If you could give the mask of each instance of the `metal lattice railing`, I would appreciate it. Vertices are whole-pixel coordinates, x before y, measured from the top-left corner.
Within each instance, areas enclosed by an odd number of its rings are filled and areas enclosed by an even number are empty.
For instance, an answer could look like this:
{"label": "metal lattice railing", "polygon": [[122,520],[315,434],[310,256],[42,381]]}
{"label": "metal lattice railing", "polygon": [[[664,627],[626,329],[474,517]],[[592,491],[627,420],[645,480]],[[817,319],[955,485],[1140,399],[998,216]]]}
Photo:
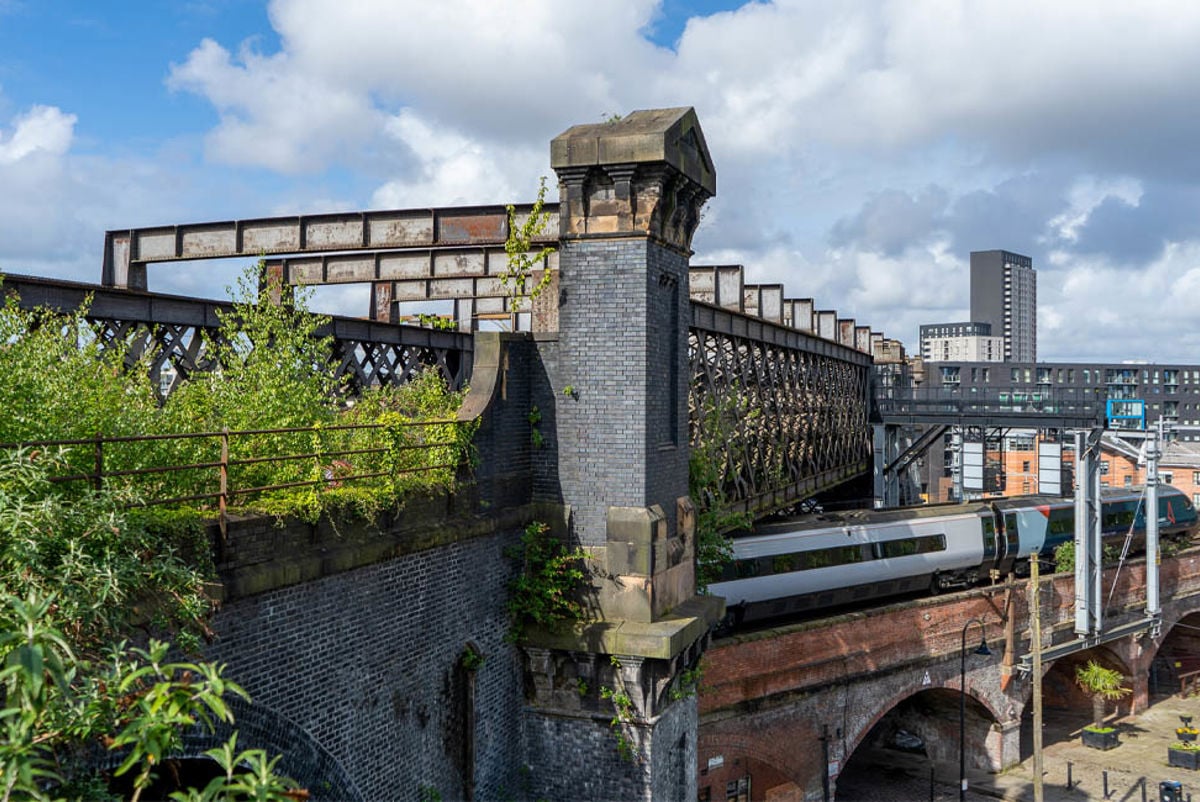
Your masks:
{"label": "metal lattice railing", "polygon": [[[221,337],[220,315],[234,312],[231,304],[208,300],[99,287],[73,282],[9,275],[3,277],[2,290],[16,293],[23,308],[43,307],[69,314],[86,307],[86,317],[104,347],[121,349],[129,365],[145,359],[152,382],[165,396],[186,377],[215,367],[208,344]],[[472,335],[334,316],[327,325],[317,329],[315,335],[332,337],[335,378],[344,380],[351,391],[374,385],[393,385],[406,383],[416,372],[427,367],[437,367],[453,390],[460,390],[469,380],[472,363]]]}
{"label": "metal lattice railing", "polygon": [[871,358],[861,352],[791,329],[694,301],[689,343],[692,383],[689,405],[691,439],[694,446],[717,438],[722,442],[721,491],[729,511],[762,514],[785,508],[865,471],[870,463],[868,382]]}

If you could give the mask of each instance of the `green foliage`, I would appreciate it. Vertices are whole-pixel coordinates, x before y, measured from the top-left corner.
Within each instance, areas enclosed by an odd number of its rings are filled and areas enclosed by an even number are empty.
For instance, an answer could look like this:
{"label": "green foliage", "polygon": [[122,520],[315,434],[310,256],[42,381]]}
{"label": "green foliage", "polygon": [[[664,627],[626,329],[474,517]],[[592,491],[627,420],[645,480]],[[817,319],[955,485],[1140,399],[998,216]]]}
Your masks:
{"label": "green foliage", "polygon": [[1132,689],[1123,685],[1124,677],[1119,671],[1105,667],[1093,660],[1089,660],[1085,665],[1076,667],[1076,683],[1093,701],[1093,727],[1098,728],[1102,726],[1105,702],[1119,700],[1132,692]]}
{"label": "green foliage", "polygon": [[[3,799],[61,800],[114,798],[98,772],[93,749],[107,749],[120,761],[114,776],[131,775],[134,802],[154,779],[156,769],[182,746],[181,731],[199,724],[211,731],[217,722],[234,723],[225,696],[246,696],[243,690],[223,677],[221,668],[212,663],[166,662],[168,644],[152,639],[145,650],[121,644],[111,647],[103,658],[90,659],[72,645],[70,636],[54,626],[58,600],[30,592],[25,598],[6,594],[0,601],[0,681],[6,705],[0,712],[0,780]],[[274,775],[275,760],[247,761],[252,773],[241,767],[243,755],[227,762],[227,777],[214,780],[202,795],[181,795],[180,799],[281,800],[288,798],[295,785]],[[225,747],[231,753],[237,741],[231,740]]]}
{"label": "green foliage", "polygon": [[[143,421],[157,413],[158,401],[143,364],[128,370],[116,350],[101,349],[97,333],[84,318],[85,309],[66,316],[46,310],[22,310],[10,295],[0,309],[0,407],[0,442],[25,442],[42,439],[80,439],[103,433],[114,436],[144,434]],[[94,464],[94,450],[88,446],[63,453],[73,473],[90,473]]]}
{"label": "green foliage", "polygon": [[419,325],[437,330],[450,331],[457,331],[459,327],[453,318],[440,315],[423,313],[418,313],[417,318]]}
{"label": "green foliage", "polygon": [[614,735],[618,753],[622,759],[632,762],[636,760],[637,754],[633,738],[634,704],[625,686],[621,671],[622,665],[618,655],[612,654],[609,661],[614,670],[614,677],[616,688],[601,685],[600,692],[601,699],[611,702],[615,712],[610,722],[610,728]]}
{"label": "green foliage", "polygon": [[106,644],[120,639],[134,629],[146,633],[181,633],[181,646],[195,646],[208,632],[205,619],[213,604],[204,589],[204,580],[212,576],[210,552],[197,517],[177,513],[128,511],[128,495],[109,489],[65,494],[47,478],[57,461],[56,453],[20,449],[0,455],[0,595],[55,599],[53,624],[68,634],[76,649],[93,656]]}
{"label": "green foliage", "polygon": [[670,692],[670,698],[674,701],[692,697],[697,694],[702,677],[702,668],[698,666],[692,669],[685,669],[678,674]]}
{"label": "green foliage", "polygon": [[[222,437],[178,437],[227,430],[230,488],[277,488],[230,499],[232,505],[314,520],[323,512],[335,510],[369,518],[414,488],[451,487],[462,464],[471,460],[474,425],[453,422],[463,395],[449,392],[438,370],[421,371],[406,386],[370,389],[358,399],[345,400],[342,385],[333,379],[331,339],[316,336],[327,319],[307,312],[302,291],[286,306],[269,302],[273,287],[259,292],[261,263],[239,278],[231,313],[221,315],[222,337],[205,339],[206,353],[220,365],[216,370],[192,375],[161,403],[147,378],[147,365],[126,366],[119,349],[102,350],[82,312],[66,316],[43,311],[24,311],[11,298],[0,310],[0,402],[9,414],[0,419],[0,443],[152,434],[164,439],[98,443],[90,442],[62,449],[59,474],[91,476],[102,463],[106,483],[118,481],[131,500],[191,497],[216,492]],[[189,465],[200,466],[161,474],[146,469]],[[78,493],[86,484],[78,481],[62,492]],[[361,424],[373,427],[349,431],[339,424]],[[312,431],[269,431],[294,427]],[[376,474],[370,481],[353,477]]]}
{"label": "green foliage", "polygon": [[1074,573],[1075,569],[1075,550],[1073,541],[1065,541],[1057,546],[1054,551],[1055,569],[1055,573]]}
{"label": "green foliage", "polygon": [[542,419],[542,411],[534,404],[527,416],[531,429],[531,443],[536,448],[544,447],[545,439],[540,427],[540,423]]}
{"label": "green foliage", "polygon": [[633,762],[636,758],[636,754],[632,738],[628,732],[633,720],[633,701],[625,691],[602,686],[600,690],[601,698],[612,703],[615,712],[610,722],[610,728],[614,734],[617,750],[622,759]]}
{"label": "green foliage", "polygon": [[[514,205],[507,206],[508,222],[508,235],[505,245],[507,260],[505,269],[499,276],[503,285],[510,294],[513,313],[519,312],[523,299],[536,300],[549,285],[552,275],[545,261],[557,249],[551,246],[543,246],[538,251],[533,251],[533,241],[543,234],[550,218],[549,212],[543,211],[546,189],[546,176],[541,176],[537,198],[524,222],[518,224]],[[543,272],[535,283],[532,277],[536,268]]]}
{"label": "green foliage", "polygon": [[726,533],[749,527],[753,519],[747,513],[729,513],[729,500],[724,486],[730,451],[722,434],[734,430],[742,404],[737,393],[733,393],[721,400],[706,398],[702,405],[699,426],[700,437],[693,438],[689,459],[689,492],[696,506],[696,588],[701,591],[719,578],[723,568],[733,560],[732,542]]}
{"label": "green foliage", "polygon": [[522,535],[520,547],[508,551],[508,556],[521,562],[521,570],[509,585],[510,594],[506,607],[512,623],[509,635],[511,640],[520,639],[531,625],[557,630],[581,620],[585,612],[583,604],[579,597],[587,577],[585,569],[588,554],[579,548],[570,551],[563,542],[551,534],[547,525],[541,522],[533,522],[526,527]]}
{"label": "green foliage", "polygon": [[465,648],[460,657],[460,663],[465,670],[473,672],[479,670],[484,664],[486,657],[469,643]]}
{"label": "green foliage", "polygon": [[418,796],[419,802],[441,802],[442,798],[441,794],[434,786],[420,785],[418,788]]}

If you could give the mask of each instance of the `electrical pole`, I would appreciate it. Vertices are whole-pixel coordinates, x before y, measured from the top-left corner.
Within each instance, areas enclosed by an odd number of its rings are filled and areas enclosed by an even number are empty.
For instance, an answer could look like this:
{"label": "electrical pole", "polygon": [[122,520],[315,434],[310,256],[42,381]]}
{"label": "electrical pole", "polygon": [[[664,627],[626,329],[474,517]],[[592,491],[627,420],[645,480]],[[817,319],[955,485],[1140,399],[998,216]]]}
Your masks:
{"label": "electrical pole", "polygon": [[1033,774],[1034,802],[1044,802],[1043,791],[1043,743],[1042,672],[1042,655],[1040,613],[1040,579],[1038,554],[1034,554],[1030,560],[1030,596],[1032,672],[1033,734]]}

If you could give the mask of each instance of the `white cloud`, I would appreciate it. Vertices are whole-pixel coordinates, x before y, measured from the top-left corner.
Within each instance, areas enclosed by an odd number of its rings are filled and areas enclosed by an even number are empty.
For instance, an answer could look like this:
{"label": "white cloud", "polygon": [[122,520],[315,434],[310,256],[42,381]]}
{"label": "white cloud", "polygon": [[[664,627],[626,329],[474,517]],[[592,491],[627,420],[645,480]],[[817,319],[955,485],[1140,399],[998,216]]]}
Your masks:
{"label": "white cloud", "polygon": [[419,164],[415,175],[389,181],[377,189],[372,196],[372,206],[378,208],[394,208],[501,203],[510,203],[516,196],[524,197],[529,191],[526,185],[516,189],[510,179],[514,162],[528,168],[538,159],[530,153],[510,153],[508,159],[500,149],[491,148],[451,131],[437,130],[411,110],[406,109],[387,121],[385,131],[390,138],[411,150]]}
{"label": "white cloud", "polygon": [[6,136],[0,129],[0,165],[11,164],[40,153],[58,157],[67,152],[71,145],[76,117],[54,107],[34,106],[30,111],[14,119],[12,133]]}
{"label": "white cloud", "polygon": [[1136,178],[1123,177],[1107,180],[1098,180],[1093,176],[1083,176],[1072,186],[1067,202],[1067,209],[1057,216],[1048,221],[1048,226],[1058,238],[1074,243],[1078,240],[1080,230],[1088,221],[1090,215],[1105,199],[1114,198],[1131,207],[1137,206],[1142,195],[1142,184]]}
{"label": "white cloud", "polygon": [[168,80],[169,88],[197,91],[210,100],[221,115],[221,122],[207,140],[208,157],[225,164],[264,167],[286,173],[322,171],[335,159],[353,162],[355,149],[371,143],[384,122],[384,116],[372,106],[370,95],[354,85],[340,85],[298,63],[285,52],[267,58],[245,45],[236,59],[218,43],[205,39],[189,56],[185,64],[172,66]]}
{"label": "white cloud", "polygon": [[1186,337],[1151,334],[1168,325],[1195,327],[1195,312],[1170,309],[1164,299],[1200,284],[1200,165],[1193,153],[1200,131],[1200,83],[1177,78],[1200,73],[1200,5],[1112,0],[873,0],[756,2],[688,22],[673,52],[642,37],[661,10],[657,0],[608,0],[604,3],[352,0],[271,0],[269,14],[280,44],[272,53],[251,42],[200,41],[169,70],[168,87],[207,99],[220,117],[209,132],[181,131],[176,143],[205,140],[204,175],[154,152],[131,159],[74,155],[75,115],[46,106],[29,108],[0,128],[0,257],[19,253],[84,265],[95,262],[103,227],[294,212],[529,201],[547,168],[548,141],[568,126],[639,108],[695,105],[717,168],[719,193],[697,237],[698,261],[743,262],[752,281],[784,282],[791,297],[808,297],[915,345],[917,324],[966,318],[968,251],[999,247],[1031,253],[1039,270],[1040,354],[1182,354]]}

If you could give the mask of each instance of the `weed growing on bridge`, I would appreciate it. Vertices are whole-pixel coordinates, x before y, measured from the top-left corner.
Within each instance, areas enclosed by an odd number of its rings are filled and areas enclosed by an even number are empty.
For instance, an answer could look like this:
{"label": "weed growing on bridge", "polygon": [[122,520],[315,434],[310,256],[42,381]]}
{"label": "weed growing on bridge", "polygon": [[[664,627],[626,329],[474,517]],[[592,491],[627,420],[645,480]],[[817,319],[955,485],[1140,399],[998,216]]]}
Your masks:
{"label": "weed growing on bridge", "polygon": [[622,665],[617,655],[610,655],[610,663],[614,669],[614,678],[617,688],[601,686],[600,695],[603,700],[610,701],[614,708],[614,715],[610,722],[610,727],[616,739],[617,752],[622,759],[633,762],[638,756],[635,747],[632,726],[634,718],[634,703],[627,691],[621,673]]}
{"label": "weed growing on bridge", "polygon": [[672,701],[677,701],[695,696],[698,691],[703,671],[701,666],[690,669],[685,669],[678,674],[669,694]]}
{"label": "weed growing on bridge", "polygon": [[703,591],[709,584],[718,580],[724,568],[733,558],[732,543],[726,533],[749,527],[752,521],[750,514],[729,512],[730,503],[726,488],[726,476],[730,451],[724,435],[733,429],[741,403],[737,392],[720,399],[709,397],[704,399],[692,441],[689,459],[689,493],[696,506],[695,540],[696,558],[696,581],[698,590]]}
{"label": "weed growing on bridge", "polygon": [[[541,176],[537,198],[524,222],[518,224],[514,205],[507,206],[508,219],[507,224],[508,234],[505,245],[507,257],[505,270],[498,275],[511,297],[511,308],[514,316],[519,312],[524,299],[536,300],[549,285],[553,276],[545,260],[557,250],[552,246],[543,246],[538,251],[533,251],[533,241],[543,234],[550,218],[549,213],[543,210],[546,191],[546,176]],[[535,282],[532,277],[536,268],[541,270],[541,277]]]}
{"label": "weed growing on bridge", "polygon": [[520,561],[521,569],[509,586],[510,594],[506,607],[511,623],[508,638],[513,641],[519,640],[530,626],[538,626],[554,631],[582,620],[585,611],[580,595],[587,575],[585,569],[587,554],[581,548],[569,549],[563,541],[552,534],[547,524],[535,521],[526,526],[521,538],[521,545],[506,551],[507,556]]}
{"label": "weed growing on bridge", "polygon": [[[352,400],[332,369],[332,339],[318,335],[329,319],[307,312],[305,294],[297,291],[288,305],[270,303],[271,286],[259,293],[259,267],[252,267],[238,280],[232,313],[222,315],[220,337],[207,335],[186,346],[207,357],[214,369],[189,375],[163,400],[148,379],[150,366],[100,340],[107,335],[90,326],[82,309],[68,316],[45,310],[23,311],[12,298],[0,308],[0,402],[8,413],[0,419],[0,442],[73,439],[87,441],[64,449],[61,473],[121,487],[143,500],[215,495],[220,462],[231,488],[269,488],[230,500],[275,515],[298,515],[311,521],[330,509],[370,518],[414,489],[452,487],[464,462],[470,459],[474,425],[454,422],[463,394],[450,392],[437,369],[416,372],[405,386],[368,389]],[[240,432],[223,458],[218,434],[223,430]],[[340,424],[382,424],[383,428],[349,430]],[[77,481],[66,492],[80,492],[88,485]],[[159,473],[164,466],[193,466]],[[112,437],[138,437],[111,443]]]}
{"label": "weed growing on bridge", "polygon": [[[182,731],[195,724],[233,723],[224,696],[245,694],[213,664],[167,661],[168,646],[161,636],[172,636],[187,650],[209,634],[205,620],[212,607],[203,582],[211,573],[196,567],[208,550],[194,516],[127,511],[128,496],[105,489],[66,496],[47,480],[57,454],[16,449],[0,461],[0,666],[0,695],[5,699],[0,717],[0,799],[113,799],[93,760],[96,749],[110,750],[120,765],[116,774],[129,775],[136,800],[164,759],[180,751]],[[252,767],[252,777],[239,771],[188,799],[284,799],[290,787],[273,775],[274,763],[253,749],[236,755],[231,765]],[[143,649],[129,646],[130,638],[146,645]],[[180,553],[181,543],[195,554]]]}

